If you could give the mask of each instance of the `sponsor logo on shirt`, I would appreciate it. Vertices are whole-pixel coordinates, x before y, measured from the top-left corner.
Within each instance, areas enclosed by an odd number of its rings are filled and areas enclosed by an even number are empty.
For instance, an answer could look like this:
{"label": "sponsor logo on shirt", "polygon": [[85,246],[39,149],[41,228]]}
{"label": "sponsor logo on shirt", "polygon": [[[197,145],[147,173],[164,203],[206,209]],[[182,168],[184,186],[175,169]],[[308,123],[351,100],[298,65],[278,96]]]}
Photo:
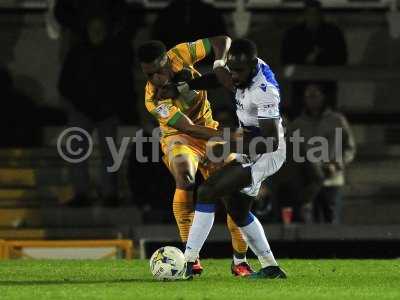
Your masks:
{"label": "sponsor logo on shirt", "polygon": [[262,115],[266,117],[273,117],[277,115],[279,115],[279,109],[277,105],[278,104],[272,103],[268,104],[265,104],[261,107]]}
{"label": "sponsor logo on shirt", "polygon": [[267,104],[263,105],[263,107],[265,110],[272,109],[277,105],[274,103],[270,103],[272,104]]}

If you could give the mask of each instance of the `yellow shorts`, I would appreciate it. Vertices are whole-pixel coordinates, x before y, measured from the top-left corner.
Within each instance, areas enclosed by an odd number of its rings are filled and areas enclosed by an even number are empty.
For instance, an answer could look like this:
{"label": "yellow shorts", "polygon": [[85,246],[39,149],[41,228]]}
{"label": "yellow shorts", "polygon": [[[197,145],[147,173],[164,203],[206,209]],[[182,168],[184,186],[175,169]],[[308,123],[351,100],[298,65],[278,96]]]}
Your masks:
{"label": "yellow shorts", "polygon": [[171,170],[171,163],[175,156],[183,155],[187,156],[200,171],[205,179],[209,177],[212,173],[222,166],[224,164],[207,163],[205,166],[202,162],[206,160],[206,149],[207,141],[199,139],[197,139],[185,134],[178,134],[161,139],[161,147],[164,154],[163,160],[169,169]]}

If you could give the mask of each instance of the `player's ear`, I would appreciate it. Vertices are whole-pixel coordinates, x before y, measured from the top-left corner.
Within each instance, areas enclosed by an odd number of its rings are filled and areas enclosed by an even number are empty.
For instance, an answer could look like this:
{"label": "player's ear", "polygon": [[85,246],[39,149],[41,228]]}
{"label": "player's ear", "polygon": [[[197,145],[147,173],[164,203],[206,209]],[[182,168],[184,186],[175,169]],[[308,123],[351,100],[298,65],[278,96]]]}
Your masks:
{"label": "player's ear", "polygon": [[256,67],[258,62],[257,58],[253,58],[251,62],[252,68],[255,68]]}
{"label": "player's ear", "polygon": [[255,59],[252,59],[250,63],[251,67],[252,73],[255,75],[257,71],[257,65],[258,61],[257,58],[253,58]]}

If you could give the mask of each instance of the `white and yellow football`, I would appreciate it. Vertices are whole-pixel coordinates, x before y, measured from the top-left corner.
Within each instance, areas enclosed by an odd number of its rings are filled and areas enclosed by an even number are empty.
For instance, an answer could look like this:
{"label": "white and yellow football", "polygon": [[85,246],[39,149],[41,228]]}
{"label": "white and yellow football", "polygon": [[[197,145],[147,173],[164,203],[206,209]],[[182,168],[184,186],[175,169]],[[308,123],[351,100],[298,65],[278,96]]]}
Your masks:
{"label": "white and yellow football", "polygon": [[150,259],[150,269],[152,274],[155,279],[160,280],[168,281],[180,279],[183,275],[186,269],[186,264],[184,255],[181,250],[175,247],[169,246],[164,247],[160,248],[154,252]]}

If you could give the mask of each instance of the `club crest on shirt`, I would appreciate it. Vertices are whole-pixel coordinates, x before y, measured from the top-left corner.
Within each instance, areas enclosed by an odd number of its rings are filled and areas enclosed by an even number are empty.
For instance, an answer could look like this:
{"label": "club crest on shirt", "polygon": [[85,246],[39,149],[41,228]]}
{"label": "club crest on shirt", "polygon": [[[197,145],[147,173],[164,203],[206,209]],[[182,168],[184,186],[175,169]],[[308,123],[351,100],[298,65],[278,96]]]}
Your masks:
{"label": "club crest on shirt", "polygon": [[266,92],[267,88],[267,85],[264,83],[263,82],[260,86],[260,89],[264,92]]}
{"label": "club crest on shirt", "polygon": [[157,107],[156,106],[155,112],[162,118],[168,118],[169,114],[169,109],[167,104],[162,104]]}

